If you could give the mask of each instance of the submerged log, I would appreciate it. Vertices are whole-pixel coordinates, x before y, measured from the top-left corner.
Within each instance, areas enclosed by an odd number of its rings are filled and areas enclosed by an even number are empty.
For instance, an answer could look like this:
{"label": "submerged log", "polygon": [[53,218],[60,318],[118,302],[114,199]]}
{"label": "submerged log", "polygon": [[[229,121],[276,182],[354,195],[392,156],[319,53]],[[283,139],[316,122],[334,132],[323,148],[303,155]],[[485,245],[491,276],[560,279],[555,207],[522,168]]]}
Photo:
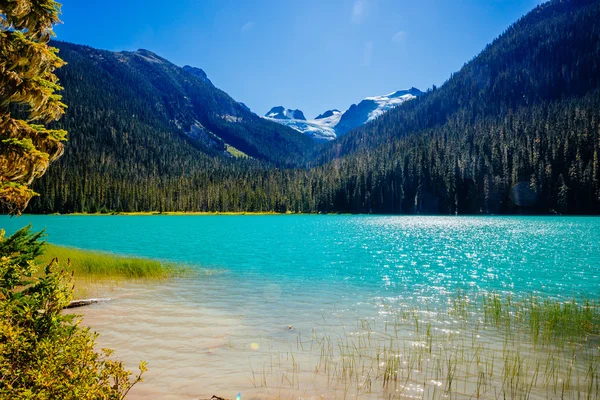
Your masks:
{"label": "submerged log", "polygon": [[70,303],[66,308],[68,309],[81,307],[102,302],[106,302],[112,300],[109,298],[94,298],[90,299],[73,300]]}

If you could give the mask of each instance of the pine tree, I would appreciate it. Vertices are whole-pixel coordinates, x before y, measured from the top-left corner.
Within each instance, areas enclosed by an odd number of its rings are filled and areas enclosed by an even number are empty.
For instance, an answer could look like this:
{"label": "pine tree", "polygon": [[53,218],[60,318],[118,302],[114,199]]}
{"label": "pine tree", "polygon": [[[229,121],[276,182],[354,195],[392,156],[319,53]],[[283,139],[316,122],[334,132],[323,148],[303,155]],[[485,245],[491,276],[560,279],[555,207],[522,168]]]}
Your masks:
{"label": "pine tree", "polygon": [[56,92],[61,89],[54,71],[65,64],[58,56],[56,49],[47,44],[53,35],[52,26],[59,22],[60,5],[52,0],[0,0],[0,197],[0,201],[6,205],[12,213],[21,213],[35,193],[29,186],[34,179],[43,175],[51,162],[58,158],[63,152],[63,142],[66,138],[66,131],[62,130],[48,129],[43,125],[58,119],[64,114],[65,106]]}

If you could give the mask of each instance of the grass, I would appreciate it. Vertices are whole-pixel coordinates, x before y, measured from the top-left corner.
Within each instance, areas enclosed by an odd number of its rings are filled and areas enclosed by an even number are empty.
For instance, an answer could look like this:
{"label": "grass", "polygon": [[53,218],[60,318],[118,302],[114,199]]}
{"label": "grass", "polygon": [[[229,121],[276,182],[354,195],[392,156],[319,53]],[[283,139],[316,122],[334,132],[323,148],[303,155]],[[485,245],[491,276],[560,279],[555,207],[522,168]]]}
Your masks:
{"label": "grass", "polygon": [[88,276],[98,278],[123,279],[165,279],[187,275],[191,272],[190,268],[179,264],[144,258],[122,256],[109,253],[83,250],[78,249],[47,244],[44,255],[39,259],[43,264],[47,264],[57,257],[61,261],[65,261],[70,260],[70,268],[75,274],[75,276]]}
{"label": "grass", "polygon": [[[103,295],[115,289],[124,282],[153,282],[191,275],[193,271],[190,267],[180,264],[145,258],[116,255],[111,253],[84,250],[68,247],[47,244],[44,253],[38,260],[41,265],[48,265],[55,257],[64,265],[68,265],[68,270],[73,273],[75,281],[74,298]],[[207,270],[199,271],[210,275],[218,271]]]}
{"label": "grass", "polygon": [[234,158],[250,158],[247,154],[234,147],[230,145],[226,145],[226,151],[231,154]]}
{"label": "grass", "polygon": [[285,387],[307,392],[320,393],[327,389],[331,393],[343,393],[344,397],[410,398],[439,399],[518,399],[539,398],[600,399],[600,301],[544,299],[534,296],[519,299],[493,294],[470,296],[459,294],[438,311],[407,309],[383,305],[381,318],[361,319],[341,330],[324,321],[316,321],[311,339],[303,340],[299,335],[295,348],[270,356],[270,361],[251,370],[264,372],[259,380],[254,373],[251,381],[256,386],[280,388]]}

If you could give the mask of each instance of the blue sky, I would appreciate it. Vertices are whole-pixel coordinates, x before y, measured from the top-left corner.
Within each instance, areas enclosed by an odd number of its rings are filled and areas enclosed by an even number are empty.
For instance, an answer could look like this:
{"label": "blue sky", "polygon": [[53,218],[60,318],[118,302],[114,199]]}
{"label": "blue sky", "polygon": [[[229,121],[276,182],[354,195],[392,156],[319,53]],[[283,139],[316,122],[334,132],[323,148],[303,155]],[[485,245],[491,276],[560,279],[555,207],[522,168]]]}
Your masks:
{"label": "blue sky", "polygon": [[63,25],[56,27],[57,39],[115,51],[146,48],[181,66],[188,64],[204,69],[214,84],[261,115],[276,105],[301,109],[309,119],[328,109],[337,108],[342,110],[368,96],[379,95],[414,86],[424,90],[434,84],[438,86],[515,21],[538,4],[539,0],[319,0],[174,0],[169,2],[149,0],[63,0]]}

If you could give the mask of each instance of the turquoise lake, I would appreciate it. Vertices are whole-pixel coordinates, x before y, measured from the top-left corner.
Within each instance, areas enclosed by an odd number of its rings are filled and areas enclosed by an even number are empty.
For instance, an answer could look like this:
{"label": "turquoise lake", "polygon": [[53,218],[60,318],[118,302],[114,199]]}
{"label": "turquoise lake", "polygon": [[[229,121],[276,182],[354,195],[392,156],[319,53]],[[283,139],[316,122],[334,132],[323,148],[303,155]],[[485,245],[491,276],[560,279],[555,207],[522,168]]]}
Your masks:
{"label": "turquoise lake", "polygon": [[[217,270],[221,273],[152,284],[132,284],[116,291],[113,301],[82,309],[84,322],[100,333],[100,344],[113,348],[133,368],[140,359],[148,360],[150,369],[147,381],[132,392],[133,398],[144,398],[187,399],[223,394],[232,399],[240,391],[256,398],[339,398],[339,388],[333,389],[314,377],[283,385],[283,377],[273,377],[274,386],[257,384],[257,370],[266,376],[265,366],[275,356],[289,352],[290,345],[321,331],[340,336],[358,320],[380,321],[386,318],[388,308],[440,309],[459,292],[472,296],[486,292],[509,293],[518,298],[535,294],[543,297],[600,299],[600,217],[453,217],[417,216],[97,216],[24,216],[17,218],[2,217],[0,225],[10,233],[30,222],[36,230],[46,229],[50,243],[186,263],[200,270]],[[315,354],[296,355],[305,366],[314,363]],[[375,392],[360,398],[389,398],[389,393]],[[418,397],[423,385],[403,388]]]}
{"label": "turquoise lake", "polygon": [[292,287],[309,284],[363,289],[376,295],[417,295],[434,299],[440,294],[471,289],[494,291],[535,292],[551,295],[571,296],[577,294],[600,296],[600,218],[540,217],[406,217],[384,216],[25,216],[18,218],[4,218],[0,223],[9,233],[29,223],[37,230],[46,229],[49,241],[56,244],[182,262],[198,267],[226,269],[241,279],[259,279],[268,282],[283,282]]}

